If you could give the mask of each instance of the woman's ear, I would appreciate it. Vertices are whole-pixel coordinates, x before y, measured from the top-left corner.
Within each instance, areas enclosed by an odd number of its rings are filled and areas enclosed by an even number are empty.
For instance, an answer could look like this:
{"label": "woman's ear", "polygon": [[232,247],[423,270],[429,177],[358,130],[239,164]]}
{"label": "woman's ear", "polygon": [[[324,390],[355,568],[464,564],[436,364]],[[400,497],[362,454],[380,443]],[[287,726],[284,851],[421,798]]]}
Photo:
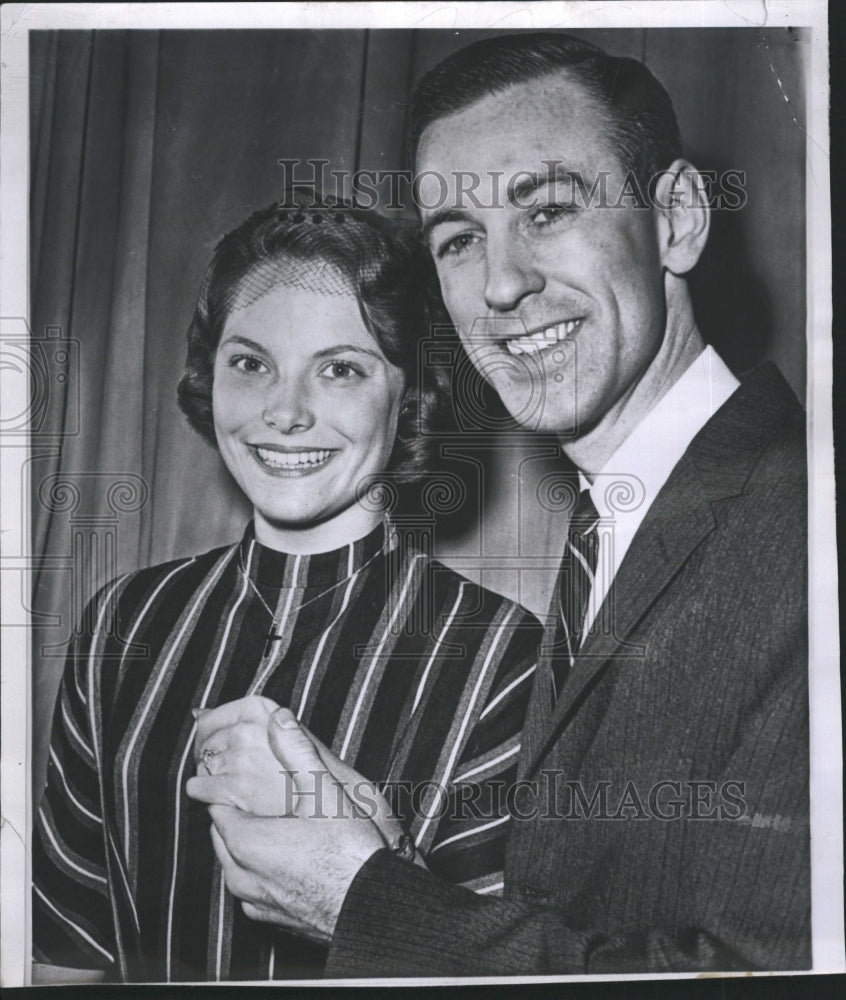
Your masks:
{"label": "woman's ear", "polygon": [[657,215],[657,225],[663,266],[673,274],[679,276],[685,274],[695,266],[706,244],[710,225],[710,210],[703,180],[696,168],[686,160],[676,159],[669,168],[661,173],[654,187],[653,202]]}

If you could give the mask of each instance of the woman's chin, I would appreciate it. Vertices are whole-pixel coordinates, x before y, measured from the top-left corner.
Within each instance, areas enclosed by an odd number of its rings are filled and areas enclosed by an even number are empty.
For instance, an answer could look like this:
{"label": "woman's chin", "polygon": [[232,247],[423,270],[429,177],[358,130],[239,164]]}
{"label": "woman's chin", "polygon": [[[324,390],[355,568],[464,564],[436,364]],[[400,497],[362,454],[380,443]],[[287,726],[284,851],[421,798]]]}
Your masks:
{"label": "woman's chin", "polygon": [[384,518],[379,511],[368,510],[355,502],[339,510],[309,511],[274,510],[264,511],[254,508],[255,535],[257,540],[268,547],[291,552],[308,552],[329,551],[347,544],[370,533]]}

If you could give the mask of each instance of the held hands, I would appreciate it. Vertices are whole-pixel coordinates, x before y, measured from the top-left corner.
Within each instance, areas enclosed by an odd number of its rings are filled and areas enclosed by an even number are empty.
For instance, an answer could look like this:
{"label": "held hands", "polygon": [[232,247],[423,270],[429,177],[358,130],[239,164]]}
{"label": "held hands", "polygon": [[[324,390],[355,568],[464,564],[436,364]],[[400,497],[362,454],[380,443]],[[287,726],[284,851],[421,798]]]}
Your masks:
{"label": "held hands", "polygon": [[[281,709],[273,700],[260,696],[248,696],[213,709],[198,710],[194,757],[199,772],[187,782],[188,796],[209,805],[228,805],[255,816],[289,816],[295,813],[295,787],[292,777],[293,768],[285,766],[300,732],[312,746],[302,745],[308,756],[299,763],[308,764],[314,775],[303,772],[303,794],[315,801],[315,811],[343,817],[354,813],[358,819],[370,819],[375,822],[387,844],[394,845],[402,835],[402,828],[375,782],[369,781],[339,758],[303,726],[288,709]],[[276,712],[281,727],[269,725]]]}
{"label": "held hands", "polygon": [[253,919],[272,922],[321,941],[330,941],[346,891],[361,866],[376,850],[397,844],[403,831],[375,786],[361,777],[300,726],[291,712],[266,699],[252,696],[203,714],[198,723],[196,755],[203,773],[188,781],[188,795],[210,805],[213,844],[230,891],[241,899],[245,914]]}

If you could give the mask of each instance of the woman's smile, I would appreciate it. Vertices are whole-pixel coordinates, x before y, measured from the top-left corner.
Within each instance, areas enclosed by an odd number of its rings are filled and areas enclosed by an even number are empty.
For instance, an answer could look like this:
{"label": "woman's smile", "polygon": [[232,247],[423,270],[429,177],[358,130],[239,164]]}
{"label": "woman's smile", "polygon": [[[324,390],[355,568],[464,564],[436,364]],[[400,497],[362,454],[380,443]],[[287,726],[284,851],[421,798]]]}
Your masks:
{"label": "woman's smile", "polygon": [[293,476],[304,476],[322,469],[338,453],[338,449],[309,449],[303,448],[287,449],[266,445],[249,445],[249,449],[263,468],[271,474],[284,477]]}

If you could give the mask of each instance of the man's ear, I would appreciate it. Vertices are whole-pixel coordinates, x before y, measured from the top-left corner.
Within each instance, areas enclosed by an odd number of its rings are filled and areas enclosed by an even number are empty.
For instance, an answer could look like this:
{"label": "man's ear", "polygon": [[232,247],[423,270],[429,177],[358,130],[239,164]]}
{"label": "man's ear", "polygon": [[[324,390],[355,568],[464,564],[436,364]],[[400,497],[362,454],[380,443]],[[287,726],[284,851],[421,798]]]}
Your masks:
{"label": "man's ear", "polygon": [[691,270],[697,262],[706,244],[710,223],[710,211],[702,177],[693,165],[682,159],[677,159],[659,177],[654,189],[653,202],[657,215],[657,224],[663,265],[674,275],[680,276]]}

